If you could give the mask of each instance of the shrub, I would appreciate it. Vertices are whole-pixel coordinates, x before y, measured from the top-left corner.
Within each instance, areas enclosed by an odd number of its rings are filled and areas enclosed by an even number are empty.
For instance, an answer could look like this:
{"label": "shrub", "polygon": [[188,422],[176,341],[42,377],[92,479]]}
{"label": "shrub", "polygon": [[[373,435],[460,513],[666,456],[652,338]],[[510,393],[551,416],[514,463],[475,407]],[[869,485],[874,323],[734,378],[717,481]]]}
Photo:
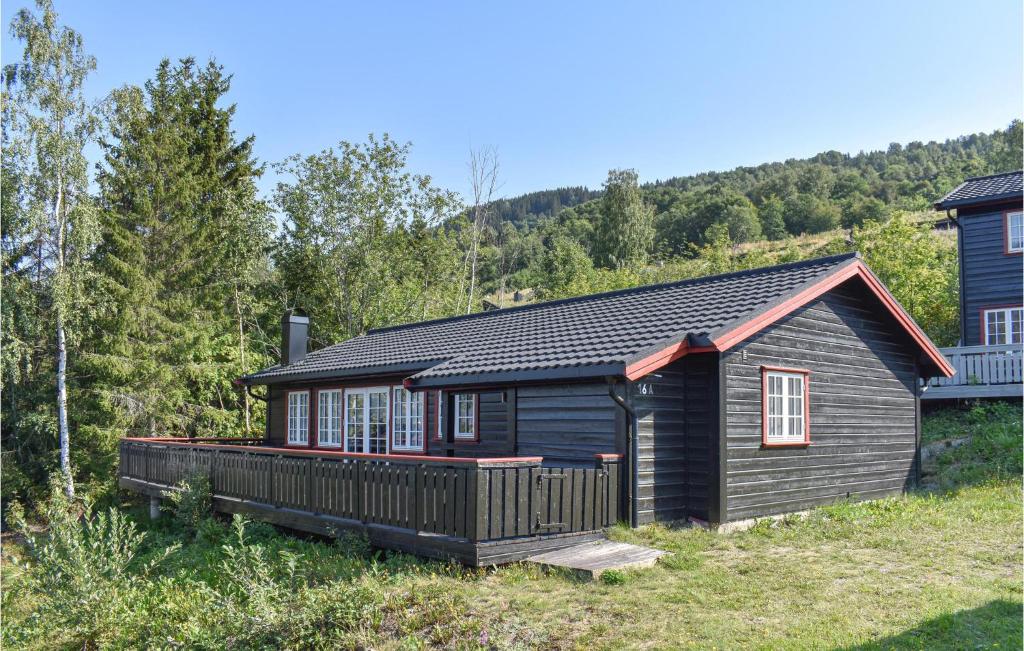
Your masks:
{"label": "shrub", "polygon": [[206,474],[198,470],[193,470],[185,479],[180,482],[175,490],[164,492],[164,496],[171,502],[175,518],[188,530],[194,532],[199,531],[201,523],[210,517],[212,506],[212,494],[210,480]]}
{"label": "shrub", "polygon": [[[24,537],[33,567],[24,575],[26,591],[31,590],[39,599],[38,606],[27,619],[14,627],[5,628],[5,636],[15,640],[37,638],[63,642],[81,648],[101,646],[105,637],[110,635],[132,601],[133,587],[139,579],[144,579],[162,558],[157,558],[146,564],[138,563],[137,556],[145,536],[121,511],[114,509],[94,514],[89,503],[72,501],[65,497],[59,476],[55,476],[51,482],[51,495],[40,507],[46,522],[46,530],[39,535],[30,529],[17,508],[12,515],[13,524]],[[175,551],[173,547],[165,550],[163,557]]]}
{"label": "shrub", "polygon": [[938,484],[944,488],[951,488],[959,485],[974,484],[986,481],[1019,478],[1024,470],[1024,445],[1022,437],[1022,413],[1020,405],[1002,402],[994,402],[976,405],[966,412],[947,413],[939,418],[945,422],[944,431],[958,431],[969,436],[969,441],[964,445],[944,452],[936,459]]}

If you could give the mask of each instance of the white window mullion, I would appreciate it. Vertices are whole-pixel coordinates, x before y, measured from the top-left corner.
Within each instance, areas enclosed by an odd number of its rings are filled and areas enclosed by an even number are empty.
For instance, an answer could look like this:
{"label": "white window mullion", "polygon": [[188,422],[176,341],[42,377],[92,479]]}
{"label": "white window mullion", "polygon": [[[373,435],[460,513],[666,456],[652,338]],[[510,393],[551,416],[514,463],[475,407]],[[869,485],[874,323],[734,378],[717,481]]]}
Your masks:
{"label": "white window mullion", "polygon": [[1006,251],[1009,253],[1016,253],[1024,251],[1024,212],[1017,211],[1006,214]]}
{"label": "white window mullion", "polygon": [[287,433],[286,442],[290,445],[307,445],[309,440],[308,436],[309,424],[309,391],[289,392],[287,396]]}

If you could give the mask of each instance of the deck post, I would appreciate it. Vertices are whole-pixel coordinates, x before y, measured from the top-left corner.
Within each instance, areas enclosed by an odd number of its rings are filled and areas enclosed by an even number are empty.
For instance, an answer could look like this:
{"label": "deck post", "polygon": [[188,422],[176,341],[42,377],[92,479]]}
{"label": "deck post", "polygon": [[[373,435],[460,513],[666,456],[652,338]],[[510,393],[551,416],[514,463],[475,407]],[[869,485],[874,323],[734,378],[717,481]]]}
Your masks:
{"label": "deck post", "polygon": [[151,496],[150,499],[149,514],[151,520],[158,520],[161,515],[161,498],[156,496]]}

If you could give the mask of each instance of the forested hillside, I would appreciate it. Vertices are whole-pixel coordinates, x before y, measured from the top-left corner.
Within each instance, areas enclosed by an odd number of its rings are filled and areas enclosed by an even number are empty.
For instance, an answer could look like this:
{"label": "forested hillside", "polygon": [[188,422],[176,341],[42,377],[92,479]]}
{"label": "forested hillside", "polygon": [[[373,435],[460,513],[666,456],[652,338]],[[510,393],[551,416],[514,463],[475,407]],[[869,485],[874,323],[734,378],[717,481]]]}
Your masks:
{"label": "forested hillside", "polygon": [[[373,134],[363,142],[330,143],[279,161],[256,161],[252,145],[261,134],[236,134],[228,70],[189,58],[152,62],[153,77],[144,85],[115,88],[98,107],[85,100],[83,87],[97,66],[80,34],[62,24],[48,0],[39,0],[37,11],[23,10],[13,19],[12,34],[26,48],[20,60],[3,70],[2,125],[2,387],[2,499],[34,499],[56,471],[67,493],[112,494],[117,440],[124,436],[245,436],[262,432],[265,407],[232,381],[278,360],[281,312],[297,307],[311,316],[313,346],[320,347],[383,326],[480,310],[486,294],[502,305],[519,288],[539,298],[555,298],[793,260],[857,248],[936,342],[956,340],[956,249],[903,213],[927,205],[966,176],[1018,168],[1021,160],[1021,124],[941,144],[894,146],[887,152],[848,157],[834,154],[640,186],[635,170],[611,170],[601,193],[572,187],[498,202],[491,195],[498,163],[490,153],[475,156],[474,196],[468,200],[407,169],[410,146]],[[282,176],[272,196],[260,196],[255,180],[272,164]],[[811,247],[793,234],[827,233]],[[770,247],[737,246],[767,237],[778,241]],[[83,152],[97,145],[102,156],[93,166]]]}
{"label": "forested hillside", "polygon": [[[824,213],[816,219],[850,224],[883,212],[884,208],[923,209],[966,177],[1006,171],[1020,167],[1020,121],[1003,130],[969,135],[940,142],[892,143],[887,150],[850,155],[836,151],[823,152],[809,159],[796,159],[721,172],[712,171],[651,182],[642,186],[645,198],[656,206],[660,214],[692,194],[716,188],[742,205],[735,195],[743,195],[758,211],[775,209],[764,204],[773,196],[783,201],[791,199],[787,210],[817,208]],[[600,197],[603,192],[579,186],[533,192],[494,202],[493,209],[498,219],[520,226],[531,226],[548,217],[556,216],[565,208],[572,208]],[[802,221],[792,217],[786,225],[788,233],[798,234],[808,222],[806,215]],[[812,200],[823,202],[818,206],[809,206]],[[816,225],[813,216],[809,225]]]}

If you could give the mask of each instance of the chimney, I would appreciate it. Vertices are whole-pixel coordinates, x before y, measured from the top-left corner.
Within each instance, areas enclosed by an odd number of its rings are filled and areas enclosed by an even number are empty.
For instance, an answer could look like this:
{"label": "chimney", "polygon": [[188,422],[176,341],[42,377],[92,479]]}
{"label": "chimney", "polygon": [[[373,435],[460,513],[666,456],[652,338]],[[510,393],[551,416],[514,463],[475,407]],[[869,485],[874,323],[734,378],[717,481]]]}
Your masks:
{"label": "chimney", "polygon": [[309,318],[298,310],[287,310],[282,317],[282,330],[281,365],[285,366],[301,362],[306,355],[308,338]]}

